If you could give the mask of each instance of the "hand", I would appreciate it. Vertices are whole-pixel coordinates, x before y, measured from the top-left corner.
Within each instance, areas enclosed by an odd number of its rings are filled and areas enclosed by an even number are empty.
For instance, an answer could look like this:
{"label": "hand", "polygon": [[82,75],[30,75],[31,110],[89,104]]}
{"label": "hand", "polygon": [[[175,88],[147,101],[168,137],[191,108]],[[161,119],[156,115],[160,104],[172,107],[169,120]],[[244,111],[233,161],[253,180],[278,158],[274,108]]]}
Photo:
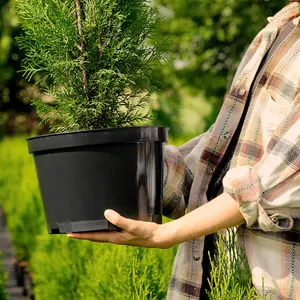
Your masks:
{"label": "hand", "polygon": [[107,242],[116,244],[136,246],[144,247],[149,248],[161,248],[165,249],[173,246],[170,239],[170,235],[168,232],[169,228],[168,224],[159,225],[153,222],[149,222],[137,221],[125,218],[120,215],[116,212],[112,210],[106,210],[104,214],[106,219],[114,225],[121,229],[121,231],[103,232],[74,233],[66,235],[70,238],[82,239],[91,241],[96,242]]}

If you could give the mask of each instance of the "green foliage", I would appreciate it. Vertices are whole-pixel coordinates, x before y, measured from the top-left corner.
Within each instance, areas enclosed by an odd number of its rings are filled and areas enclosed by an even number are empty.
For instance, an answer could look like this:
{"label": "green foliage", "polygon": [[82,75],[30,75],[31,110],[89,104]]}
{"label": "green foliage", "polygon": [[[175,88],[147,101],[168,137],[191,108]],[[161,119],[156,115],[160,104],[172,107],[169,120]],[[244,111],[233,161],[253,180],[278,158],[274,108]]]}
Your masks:
{"label": "green foliage", "polygon": [[14,123],[16,119],[17,123],[22,123],[24,119],[24,115],[30,113],[32,109],[27,100],[24,94],[24,89],[27,87],[18,71],[21,67],[21,62],[22,54],[19,49],[16,42],[16,36],[20,34],[20,28],[17,15],[14,8],[15,0],[1,0],[0,3],[0,137],[6,133],[12,133],[13,129],[12,123]]}
{"label": "green foliage", "polygon": [[227,235],[218,234],[218,239],[216,242],[216,251],[214,257],[210,257],[211,267],[212,267],[210,283],[210,291],[208,291],[209,299],[214,300],[267,300],[272,298],[266,295],[262,297],[256,293],[256,289],[252,286],[251,279],[251,274],[248,263],[246,254],[243,248],[237,245],[235,229],[227,229]]}
{"label": "green foliage", "polygon": [[106,244],[98,244],[85,241],[72,240],[63,235],[48,235],[44,218],[41,199],[38,190],[38,185],[34,168],[33,159],[28,155],[24,138],[18,138],[10,139],[6,138],[0,144],[0,202],[3,207],[7,217],[8,227],[12,237],[18,259],[29,261],[35,285],[35,300],[63,300],[67,299],[86,300],[104,299],[129,300],[152,299],[160,300],[165,299],[171,273],[173,261],[175,256],[176,248],[166,250],[152,249],[144,249]]}
{"label": "green foliage", "polygon": [[2,255],[0,252],[0,300],[8,300],[8,296],[6,291],[6,287],[7,275],[4,271],[3,268],[2,259]]}
{"label": "green foliage", "polygon": [[165,299],[175,252],[174,249],[167,250],[145,249],[134,248],[105,244],[96,244],[84,241],[79,241],[69,240],[64,237],[56,236],[49,238],[41,236],[37,249],[32,260],[32,269],[36,286],[35,291],[36,299],[50,300],[51,299],[83,299],[88,300],[103,299],[130,300],[153,299]]}
{"label": "green foliage", "polygon": [[[18,20],[12,7],[13,5],[13,1],[2,0],[0,4],[0,70],[1,74],[0,81],[0,87],[4,87],[3,86],[5,82],[6,84],[16,71],[14,69],[15,65],[11,64],[8,64],[8,60],[12,58],[10,56],[14,53],[11,53],[14,43],[13,36],[15,32],[16,28],[18,28]],[[0,95],[0,99],[6,101],[6,99],[3,90]],[[17,60],[16,56],[13,57]]]}
{"label": "green foliage", "polygon": [[[124,269],[126,276],[124,283],[122,286],[123,290],[123,295],[127,294],[130,295],[127,299],[138,300],[152,300],[165,299],[167,289],[170,277],[171,268],[170,267],[173,262],[176,248],[168,250],[161,250],[153,249],[149,250],[138,248],[133,251],[131,248],[127,255],[131,264],[127,264]],[[149,260],[154,263],[149,264]],[[118,300],[122,300],[121,296]]]}
{"label": "green foliage", "polygon": [[19,138],[14,140],[6,139],[1,143],[0,158],[0,163],[1,167],[0,176],[0,202],[4,207],[5,211],[9,217],[7,219],[7,225],[9,230],[12,234],[12,239],[18,258],[26,261],[30,260],[31,251],[35,248],[36,237],[45,225],[43,210],[41,203],[38,185],[35,173],[33,158],[27,154],[26,144],[23,138]]}
{"label": "green foliage", "polygon": [[[174,138],[182,135],[182,126],[178,121],[187,96],[193,96],[194,102],[203,102],[203,98],[210,103],[213,109],[209,114],[203,114],[201,103],[198,111],[199,119],[205,118],[207,129],[214,122],[221,106],[224,96],[243,53],[256,34],[267,24],[267,17],[273,15],[283,7],[288,1],[282,0],[201,0],[156,0],[165,21],[160,28],[159,33],[162,37],[170,37],[171,43],[171,59],[163,66],[161,74],[161,88],[162,92],[158,94],[157,107],[155,107],[157,123],[170,125]],[[184,88],[186,92],[185,96],[181,92]],[[195,130],[198,135],[199,130]]]}
{"label": "green foliage", "polygon": [[22,36],[18,39],[20,47],[26,51],[23,70],[26,78],[30,80],[35,73],[43,74],[42,82],[46,85],[45,92],[53,98],[50,104],[43,101],[34,101],[38,111],[44,122],[50,122],[52,130],[61,132],[65,131],[127,126],[149,118],[149,113],[143,110],[148,101],[149,92],[155,89],[156,82],[153,69],[164,57],[162,50],[163,43],[156,40],[154,34],[159,18],[157,11],[149,6],[148,0],[129,0],[125,1],[113,0],[59,0],[17,0],[18,12],[24,32]]}

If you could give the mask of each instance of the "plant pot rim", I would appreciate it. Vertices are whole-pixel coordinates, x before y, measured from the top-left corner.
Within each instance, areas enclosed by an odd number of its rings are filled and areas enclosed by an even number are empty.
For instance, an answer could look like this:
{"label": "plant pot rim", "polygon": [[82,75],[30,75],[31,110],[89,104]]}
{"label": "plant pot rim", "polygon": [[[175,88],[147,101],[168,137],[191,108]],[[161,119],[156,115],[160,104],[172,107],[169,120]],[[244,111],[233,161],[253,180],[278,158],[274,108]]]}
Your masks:
{"label": "plant pot rim", "polygon": [[48,134],[32,137],[27,139],[29,153],[34,154],[40,152],[69,148],[87,146],[93,146],[103,144],[118,144],[142,142],[157,142],[166,143],[168,140],[168,132],[169,128],[164,126],[135,126],[133,127],[105,128],[89,130],[83,130],[59,133]]}

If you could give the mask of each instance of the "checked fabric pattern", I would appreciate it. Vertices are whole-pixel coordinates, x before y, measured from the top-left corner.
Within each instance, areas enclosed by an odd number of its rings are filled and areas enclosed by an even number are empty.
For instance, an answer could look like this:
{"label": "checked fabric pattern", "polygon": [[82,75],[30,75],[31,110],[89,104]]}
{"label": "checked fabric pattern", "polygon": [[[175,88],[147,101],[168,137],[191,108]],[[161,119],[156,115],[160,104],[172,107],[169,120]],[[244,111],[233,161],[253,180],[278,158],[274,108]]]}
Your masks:
{"label": "checked fabric pattern", "polygon": [[[240,210],[246,221],[245,225],[238,228],[238,243],[245,249],[252,274],[252,281],[257,290],[272,295],[272,299],[300,299],[300,124],[300,3],[290,3],[273,17],[268,19],[269,23],[256,37],[249,47],[238,69],[230,89],[225,97],[223,105],[217,120],[210,130],[180,147],[167,146],[165,156],[164,214],[173,218],[178,218],[184,215],[187,209],[191,211],[207,202],[206,191],[213,173],[220,162],[239,123],[252,82],[263,58],[284,26],[292,19],[296,26],[281,44],[265,67],[264,73],[254,92],[248,112],[230,168],[223,181],[224,191],[238,202]],[[175,261],[167,298],[169,300],[199,299],[202,280],[202,269],[201,265],[204,243],[204,236],[195,240],[180,245]]]}

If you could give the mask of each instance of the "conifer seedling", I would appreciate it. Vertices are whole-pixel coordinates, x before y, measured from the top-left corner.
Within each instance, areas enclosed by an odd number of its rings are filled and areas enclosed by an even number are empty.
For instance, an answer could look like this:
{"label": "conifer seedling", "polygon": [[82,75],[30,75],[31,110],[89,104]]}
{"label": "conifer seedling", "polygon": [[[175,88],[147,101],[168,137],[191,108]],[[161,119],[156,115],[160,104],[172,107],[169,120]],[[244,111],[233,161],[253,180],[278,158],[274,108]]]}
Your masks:
{"label": "conifer seedling", "polygon": [[25,76],[29,81],[36,73],[41,77],[40,83],[51,100],[46,103],[36,98],[33,102],[43,122],[50,123],[52,132],[63,132],[77,130],[84,130],[130,126],[146,120],[150,117],[149,111],[145,110],[149,99],[149,94],[156,89],[156,81],[154,69],[165,57],[162,42],[157,41],[155,34],[160,17],[156,9],[151,6],[148,0],[17,0],[17,7],[21,22],[23,33],[18,39],[19,44],[26,54],[26,58],[23,63],[23,71]]}

